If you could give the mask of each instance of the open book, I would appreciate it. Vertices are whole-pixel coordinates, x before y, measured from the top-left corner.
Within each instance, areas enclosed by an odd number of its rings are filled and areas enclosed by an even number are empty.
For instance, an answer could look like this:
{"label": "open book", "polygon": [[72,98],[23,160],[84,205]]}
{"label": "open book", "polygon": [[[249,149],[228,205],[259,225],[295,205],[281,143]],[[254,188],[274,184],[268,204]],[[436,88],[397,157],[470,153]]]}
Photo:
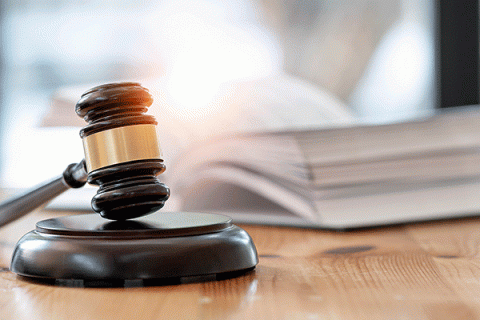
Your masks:
{"label": "open book", "polygon": [[[185,152],[173,166],[172,188],[181,195],[182,207],[188,210],[214,210],[229,213],[241,221],[336,228],[360,227],[470,215],[480,213],[480,108],[467,108],[460,111],[447,111],[423,120],[388,125],[233,135],[214,139],[197,145]],[[270,203],[260,205],[262,199]]]}
{"label": "open book", "polygon": [[[279,101],[286,101],[293,110],[310,105],[311,109],[300,113],[311,117],[307,120],[312,122],[308,128],[291,125],[296,119],[279,124],[278,110],[282,111],[278,103],[274,103],[277,120],[258,127],[258,114],[266,115],[265,109],[257,106],[271,98],[265,97],[258,98],[262,83],[248,84],[249,95],[243,90],[244,101],[250,102],[256,108],[236,105],[236,115],[243,114],[242,121],[218,113],[209,115],[219,126],[205,127],[200,138],[188,140],[199,127],[188,128],[175,112],[162,105],[153,112],[159,122],[159,133],[167,165],[167,174],[159,176],[172,189],[172,199],[168,201],[165,210],[211,211],[228,215],[238,222],[332,228],[340,229],[464,216],[478,214],[480,207],[480,109],[473,107],[441,112],[425,119],[386,125],[357,126],[342,105],[327,96],[304,94],[309,89],[291,79],[283,79],[277,84],[269,78],[268,88]],[[55,201],[50,207],[71,208],[88,208],[94,190],[87,189]],[[300,97],[309,97],[308,101],[296,98],[288,102],[294,95],[292,91],[286,93],[287,100],[279,95],[288,87],[291,91],[296,86]],[[74,105],[79,95],[71,95],[67,100],[64,94],[61,98],[62,103]],[[231,128],[237,125],[243,129],[220,132],[215,130],[222,126]],[[313,112],[320,113],[316,121]],[[248,119],[255,119],[249,127]],[[183,134],[174,131],[181,128]]]}

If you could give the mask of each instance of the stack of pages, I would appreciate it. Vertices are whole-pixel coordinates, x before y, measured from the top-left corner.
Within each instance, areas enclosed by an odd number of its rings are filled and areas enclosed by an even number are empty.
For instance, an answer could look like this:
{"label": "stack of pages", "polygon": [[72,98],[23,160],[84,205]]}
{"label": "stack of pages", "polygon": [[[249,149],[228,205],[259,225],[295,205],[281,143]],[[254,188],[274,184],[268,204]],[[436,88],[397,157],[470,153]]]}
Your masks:
{"label": "stack of pages", "polygon": [[443,111],[425,120],[386,125],[300,131],[268,132],[225,136],[197,144],[181,154],[170,167],[171,176],[169,184],[181,199],[182,208],[186,210],[219,211],[229,214],[238,221],[273,224],[282,224],[341,229],[473,215],[480,213],[480,109],[476,107]]}

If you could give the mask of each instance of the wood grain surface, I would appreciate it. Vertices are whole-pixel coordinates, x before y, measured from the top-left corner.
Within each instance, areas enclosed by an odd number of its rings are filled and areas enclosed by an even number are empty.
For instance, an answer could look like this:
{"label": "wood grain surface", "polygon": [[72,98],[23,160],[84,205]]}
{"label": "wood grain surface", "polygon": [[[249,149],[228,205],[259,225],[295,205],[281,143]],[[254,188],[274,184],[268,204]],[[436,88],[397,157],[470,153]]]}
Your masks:
{"label": "wood grain surface", "polygon": [[252,237],[257,247],[260,261],[255,270],[240,277],[218,281],[193,281],[189,283],[127,288],[87,288],[58,286],[32,282],[17,276],[7,269],[16,241],[24,234],[33,229],[36,221],[69,213],[38,211],[0,230],[0,319],[272,319],[480,319],[480,220],[473,218],[343,232],[305,229],[256,226],[242,226]]}

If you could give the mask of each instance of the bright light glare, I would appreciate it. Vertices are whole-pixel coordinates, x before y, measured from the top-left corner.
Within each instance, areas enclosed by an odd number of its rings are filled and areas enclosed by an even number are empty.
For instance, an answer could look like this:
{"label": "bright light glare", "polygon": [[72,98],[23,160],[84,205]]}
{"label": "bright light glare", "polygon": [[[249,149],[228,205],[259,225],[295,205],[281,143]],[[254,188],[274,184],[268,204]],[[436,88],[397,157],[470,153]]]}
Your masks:
{"label": "bright light glare", "polygon": [[213,20],[210,16],[202,15],[203,11],[195,12],[185,12],[185,5],[178,8],[169,8],[173,11],[180,8],[181,12],[170,13],[163,23],[163,49],[165,53],[167,88],[169,98],[179,107],[190,110],[203,108],[215,99],[221,85],[232,81],[257,78],[269,75],[281,69],[281,61],[278,46],[270,35],[255,24],[247,21],[234,23],[228,20],[220,19]]}

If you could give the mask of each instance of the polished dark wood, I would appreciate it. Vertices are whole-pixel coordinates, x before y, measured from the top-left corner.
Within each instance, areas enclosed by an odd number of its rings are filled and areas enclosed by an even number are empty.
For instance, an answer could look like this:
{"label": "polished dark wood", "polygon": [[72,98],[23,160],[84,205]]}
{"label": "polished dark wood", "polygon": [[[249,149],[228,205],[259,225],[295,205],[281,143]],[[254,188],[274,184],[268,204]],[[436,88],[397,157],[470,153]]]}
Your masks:
{"label": "polished dark wood", "polygon": [[89,173],[88,178],[88,183],[100,186],[96,194],[92,199],[92,208],[104,218],[112,220],[123,220],[135,218],[152,213],[162,208],[169,197],[170,191],[168,187],[157,179],[156,175],[165,170],[165,166],[162,160],[141,160],[137,161],[113,165],[95,170]]}
{"label": "polished dark wood", "polygon": [[106,84],[95,87],[83,93],[75,108],[75,112],[89,124],[80,130],[80,136],[83,137],[102,131],[129,125],[142,124],[157,124],[154,117],[145,113],[152,104],[153,99],[148,90],[137,83],[129,82]]}
{"label": "polished dark wood", "polygon": [[87,183],[87,174],[84,159],[82,161],[76,164],[70,164],[64,171],[62,175],[49,181],[26,192],[25,193],[17,194],[6,200],[0,203],[0,227],[22,217],[42,205],[48,202],[70,188],[81,188]]}
{"label": "polished dark wood", "polygon": [[184,212],[157,213],[129,221],[108,221],[95,214],[84,214],[44,220],[37,223],[35,229],[24,236],[17,244],[12,257],[11,270],[17,274],[34,279],[66,284],[72,281],[88,286],[98,284],[114,286],[131,283],[142,284],[146,281],[159,283],[175,281],[179,283],[191,277],[205,277],[213,279],[234,273],[238,275],[254,268],[258,261],[255,247],[249,235],[242,229],[232,224],[230,218],[215,214]]}
{"label": "polished dark wood", "polygon": [[[103,167],[89,172],[88,183],[100,186],[97,193],[92,200],[92,208],[104,218],[114,220],[123,220],[135,218],[149,214],[162,208],[169,197],[170,189],[155,177],[166,169],[162,159],[132,161]],[[137,83],[125,82],[119,83],[107,84],[95,87],[89,90],[82,95],[75,108],[76,113],[87,121],[88,125],[81,130],[79,134],[82,138],[102,131],[131,125],[146,124],[158,124],[153,116],[145,114],[153,99],[148,90]]]}

